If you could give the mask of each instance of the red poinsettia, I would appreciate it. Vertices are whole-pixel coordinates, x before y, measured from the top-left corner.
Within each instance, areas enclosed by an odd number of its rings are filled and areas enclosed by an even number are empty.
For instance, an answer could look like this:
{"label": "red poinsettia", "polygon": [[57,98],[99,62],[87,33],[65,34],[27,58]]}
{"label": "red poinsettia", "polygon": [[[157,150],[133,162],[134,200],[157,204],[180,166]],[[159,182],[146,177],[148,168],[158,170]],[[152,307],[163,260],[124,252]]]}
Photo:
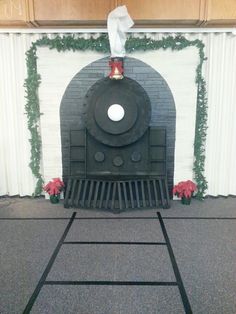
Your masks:
{"label": "red poinsettia", "polygon": [[182,181],[178,183],[178,184],[174,186],[173,191],[173,195],[175,195],[181,198],[183,197],[187,198],[191,198],[193,194],[197,189],[197,187],[195,183],[190,180],[186,180],[188,181]]}
{"label": "red poinsettia", "polygon": [[49,194],[50,195],[59,195],[63,189],[64,187],[64,185],[63,180],[62,182],[60,178],[56,178],[52,179],[48,184],[43,187],[43,190]]}

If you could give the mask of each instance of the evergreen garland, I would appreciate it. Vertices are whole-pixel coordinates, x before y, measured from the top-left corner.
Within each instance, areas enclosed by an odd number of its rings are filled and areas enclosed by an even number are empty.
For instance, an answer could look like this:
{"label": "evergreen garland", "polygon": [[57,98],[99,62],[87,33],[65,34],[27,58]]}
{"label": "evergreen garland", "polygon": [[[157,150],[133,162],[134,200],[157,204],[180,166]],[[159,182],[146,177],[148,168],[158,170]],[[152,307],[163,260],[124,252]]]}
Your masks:
{"label": "evergreen garland", "polygon": [[37,196],[41,194],[43,181],[42,176],[40,172],[41,150],[41,138],[39,130],[40,113],[40,109],[38,95],[38,89],[40,82],[40,77],[37,73],[37,66],[36,59],[37,61],[36,50],[36,45],[32,44],[31,48],[27,51],[26,55],[27,75],[24,86],[26,87],[26,97],[27,101],[25,107],[26,112],[28,121],[28,128],[30,132],[31,137],[29,140],[31,147],[31,160],[29,166],[33,174],[37,180],[35,190],[33,196]]}
{"label": "evergreen garland", "polygon": [[[41,194],[43,181],[40,171],[41,149],[41,138],[39,130],[40,110],[38,95],[38,89],[40,82],[40,77],[37,71],[37,47],[47,46],[50,49],[57,49],[58,52],[69,50],[75,51],[80,50],[94,50],[98,52],[110,53],[108,35],[102,35],[97,38],[92,37],[88,39],[80,38],[76,36],[70,35],[61,37],[57,36],[51,39],[46,36],[34,42],[26,54],[26,60],[28,77],[25,81],[26,95],[27,102],[25,107],[28,120],[28,126],[31,136],[30,142],[31,146],[31,160],[29,165],[34,175],[37,179],[34,195],[37,196]],[[175,37],[171,36],[165,37],[160,40],[154,40],[146,37],[140,38],[129,37],[126,42],[126,51],[130,53],[139,50],[145,51],[150,50],[166,49],[181,50],[187,47],[194,46],[199,50],[199,63],[196,69],[196,77],[195,81],[198,87],[197,98],[196,123],[195,133],[194,152],[195,158],[193,170],[195,175],[195,180],[198,187],[198,191],[196,197],[199,199],[203,199],[207,186],[207,182],[204,175],[205,157],[205,147],[207,124],[207,107],[206,84],[202,74],[202,70],[203,62],[206,60],[204,52],[204,44],[198,39],[191,41],[179,35]]]}

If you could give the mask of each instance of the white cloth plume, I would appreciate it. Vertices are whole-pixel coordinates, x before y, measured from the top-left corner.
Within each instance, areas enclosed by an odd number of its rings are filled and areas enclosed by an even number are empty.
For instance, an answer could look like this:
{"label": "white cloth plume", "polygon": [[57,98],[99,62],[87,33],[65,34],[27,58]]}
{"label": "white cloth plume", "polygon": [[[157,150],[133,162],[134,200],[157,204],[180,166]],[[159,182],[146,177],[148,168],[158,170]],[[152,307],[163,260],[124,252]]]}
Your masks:
{"label": "white cloth plume", "polygon": [[109,13],[107,21],[107,25],[110,45],[111,55],[111,57],[124,57],[125,55],[125,49],[126,35],[125,33],[132,27],[134,23],[130,16],[129,15],[126,7],[125,5],[123,6],[119,6]]}

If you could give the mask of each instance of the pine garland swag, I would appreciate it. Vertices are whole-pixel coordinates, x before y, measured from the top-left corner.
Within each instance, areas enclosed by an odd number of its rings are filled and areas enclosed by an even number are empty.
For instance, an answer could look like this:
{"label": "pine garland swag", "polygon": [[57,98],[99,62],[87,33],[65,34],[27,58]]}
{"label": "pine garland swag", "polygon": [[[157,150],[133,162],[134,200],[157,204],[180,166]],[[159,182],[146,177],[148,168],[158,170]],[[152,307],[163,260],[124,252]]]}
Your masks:
{"label": "pine garland swag", "polygon": [[[75,51],[80,50],[93,50],[98,52],[109,53],[110,51],[108,37],[107,35],[102,35],[97,38],[92,37],[88,39],[80,38],[71,35],[62,37],[58,36],[52,39],[45,36],[32,43],[31,47],[26,53],[27,77],[25,81],[26,97],[27,102],[25,106],[28,122],[28,128],[30,132],[31,158],[29,165],[33,174],[37,180],[34,196],[38,196],[41,194],[43,181],[40,171],[41,149],[41,138],[39,130],[40,110],[38,95],[38,88],[40,84],[40,76],[37,72],[37,47],[47,47],[50,49],[55,49],[59,52],[69,50]],[[206,60],[204,52],[204,45],[202,41],[198,39],[191,41],[180,35],[175,37],[171,36],[165,37],[160,40],[154,40],[146,37],[140,38],[129,37],[126,42],[126,51],[130,53],[135,51],[142,50],[142,51],[164,49],[181,50],[187,47],[194,46],[198,48],[199,56],[199,63],[196,69],[196,76],[195,81],[198,88],[197,98],[196,121],[195,131],[194,152],[195,159],[193,169],[198,189],[196,197],[202,200],[207,189],[207,182],[204,175],[205,163],[205,147],[207,124],[207,108],[206,83],[203,77],[202,72],[203,62]]]}

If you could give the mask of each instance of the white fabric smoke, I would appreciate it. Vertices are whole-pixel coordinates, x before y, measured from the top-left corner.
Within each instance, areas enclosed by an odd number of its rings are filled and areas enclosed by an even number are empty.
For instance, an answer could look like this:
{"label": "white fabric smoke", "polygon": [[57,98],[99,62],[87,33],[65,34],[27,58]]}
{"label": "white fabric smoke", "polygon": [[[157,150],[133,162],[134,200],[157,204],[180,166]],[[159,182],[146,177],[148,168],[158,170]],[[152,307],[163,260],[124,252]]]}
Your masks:
{"label": "white fabric smoke", "polygon": [[111,55],[111,57],[124,57],[125,55],[125,50],[126,34],[125,34],[134,24],[133,20],[131,18],[128,13],[126,6],[124,5],[125,6],[120,6],[115,9],[109,13],[107,21],[107,25],[110,45]]}

